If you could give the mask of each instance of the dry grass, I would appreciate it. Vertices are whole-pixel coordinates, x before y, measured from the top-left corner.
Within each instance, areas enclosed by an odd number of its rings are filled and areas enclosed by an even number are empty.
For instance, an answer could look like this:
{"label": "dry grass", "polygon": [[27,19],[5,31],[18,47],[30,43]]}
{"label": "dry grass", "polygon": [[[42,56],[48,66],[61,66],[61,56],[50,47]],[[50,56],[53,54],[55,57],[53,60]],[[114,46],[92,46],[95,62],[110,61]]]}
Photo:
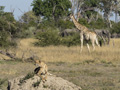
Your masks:
{"label": "dry grass", "polygon": [[50,66],[48,63],[50,69],[49,70],[50,72],[70,81],[77,85],[82,87],[82,90],[119,90],[120,88],[120,75],[119,77],[120,66],[114,67],[115,66],[111,66],[110,62],[109,64],[103,63],[98,64],[94,63],[88,63],[90,64],[84,63],[85,64],[75,63],[72,64],[68,63],[61,63],[63,64],[54,63],[52,64],[51,62]]}
{"label": "dry grass", "polygon": [[[81,86],[83,89],[84,90],[119,90],[120,88],[120,72],[119,74],[120,68],[120,39],[115,39],[114,42],[114,47],[113,44],[113,38],[109,46],[105,46],[98,48],[97,46],[95,51],[91,51],[91,53],[88,53],[86,46],[84,46],[83,51],[80,55],[80,46],[74,46],[70,47],[62,46],[58,46],[38,47],[34,47],[33,43],[37,40],[33,39],[22,39],[24,40],[19,40],[19,44],[17,48],[14,48],[8,51],[12,52],[16,52],[17,57],[22,57],[23,51],[25,54],[25,58],[30,57],[33,53],[37,56],[42,59],[42,61],[46,62],[49,68],[49,70],[50,72],[59,76],[72,82],[77,85]],[[33,71],[35,67],[33,64],[29,63],[24,63],[16,61],[5,61],[1,60],[0,63],[0,79],[10,79],[18,76],[28,74],[26,73],[31,72]],[[6,58],[7,57],[1,56],[4,58]]]}
{"label": "dry grass", "polygon": [[[40,47],[34,47],[32,43],[36,41],[35,39],[25,39],[20,41],[20,46],[18,46],[18,47],[15,51],[17,55],[17,56],[22,57],[22,52],[26,52],[25,56],[28,57],[32,54],[28,51],[32,51],[36,56],[40,57],[43,61],[48,62],[72,62],[70,63],[74,62],[78,62],[88,60],[94,60],[98,61],[103,60],[115,63],[118,63],[120,58],[120,39],[115,39],[114,42],[114,47],[113,44],[113,40],[112,38],[111,42],[109,46],[105,46],[98,48],[96,45],[96,50],[94,51],[90,51],[92,52],[90,53],[89,54],[86,46],[84,46],[83,51],[84,52],[80,53],[80,46],[67,47],[65,46],[56,46]],[[92,50],[92,46],[91,49]]]}

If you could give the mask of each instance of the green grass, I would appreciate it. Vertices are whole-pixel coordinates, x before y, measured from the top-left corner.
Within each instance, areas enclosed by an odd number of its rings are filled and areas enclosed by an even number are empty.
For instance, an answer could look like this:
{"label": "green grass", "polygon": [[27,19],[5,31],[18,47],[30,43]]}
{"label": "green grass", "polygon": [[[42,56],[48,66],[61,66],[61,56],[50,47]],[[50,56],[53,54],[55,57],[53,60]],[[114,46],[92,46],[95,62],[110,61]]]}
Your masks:
{"label": "green grass", "polygon": [[7,81],[9,80],[5,79],[0,79],[0,89],[4,87],[6,84],[7,86]]}
{"label": "green grass", "polygon": [[[83,88],[81,89],[83,90],[119,90],[120,87],[119,86],[120,82],[119,75],[120,66],[119,66],[116,64],[117,67],[115,67],[111,65],[112,63],[108,61],[107,63],[104,59],[103,61],[99,62],[92,62],[88,63],[88,61],[86,64],[86,61],[75,63],[66,63],[59,66],[58,65],[54,63],[51,66],[51,62],[49,68],[49,72],[65,79]],[[106,67],[105,65],[107,64],[108,66]],[[48,64],[49,66],[49,63]]]}
{"label": "green grass", "polygon": [[38,87],[41,82],[41,78],[40,80],[34,83],[33,84],[32,86],[34,87]]}
{"label": "green grass", "polygon": [[0,79],[0,88],[1,86],[1,85],[5,83],[6,79]]}
{"label": "green grass", "polygon": [[0,64],[4,64],[15,65],[19,63],[19,62],[23,62],[20,60],[14,60],[16,61],[10,60],[5,61],[7,60],[2,60],[1,59]]}
{"label": "green grass", "polygon": [[32,73],[28,73],[24,78],[20,79],[19,83],[20,81],[20,85],[21,84],[25,82],[25,80],[32,78],[34,75],[33,71]]}

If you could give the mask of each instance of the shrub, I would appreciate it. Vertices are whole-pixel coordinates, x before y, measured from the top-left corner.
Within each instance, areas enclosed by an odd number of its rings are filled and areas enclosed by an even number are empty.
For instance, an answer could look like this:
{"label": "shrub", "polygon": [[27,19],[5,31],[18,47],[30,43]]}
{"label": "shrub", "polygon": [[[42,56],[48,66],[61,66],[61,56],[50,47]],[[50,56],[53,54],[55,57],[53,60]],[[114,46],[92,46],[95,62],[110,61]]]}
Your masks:
{"label": "shrub", "polygon": [[42,23],[40,23],[37,27],[38,29],[47,30],[50,28],[54,29],[59,28],[61,30],[68,29],[69,28],[70,29],[74,27],[74,25],[72,21],[66,20],[66,21],[62,19],[60,19],[57,21],[55,21],[51,19],[52,20],[43,20]]}
{"label": "shrub", "polygon": [[25,82],[25,80],[32,78],[34,75],[33,71],[32,73],[28,73],[25,77],[19,80],[20,84],[20,85]]}
{"label": "shrub", "polygon": [[88,21],[86,19],[82,18],[80,20],[79,18],[79,23],[87,27],[92,29],[96,29],[107,28],[107,24],[105,22],[102,18],[99,18],[95,21],[91,21],[89,24]]}
{"label": "shrub", "polygon": [[[69,36],[62,37],[60,36],[58,31],[56,30],[49,30],[42,32],[43,31],[38,32],[36,36],[35,36],[37,40],[38,38],[38,41],[33,44],[36,46],[42,46],[42,47],[51,45],[58,46],[56,45],[60,45],[69,46],[67,47],[73,46],[80,45],[80,37],[79,33],[74,33],[74,32]],[[102,46],[103,41],[100,37],[98,40],[101,44]],[[86,42],[85,40],[83,44],[86,44]],[[88,43],[91,44],[90,40]]]}
{"label": "shrub", "polygon": [[29,38],[34,36],[34,31],[35,33],[36,29],[35,27],[30,27],[24,28],[26,27],[22,28],[21,27],[20,33],[19,31],[16,35],[16,37],[21,38]]}
{"label": "shrub", "polygon": [[112,28],[111,29],[111,33],[120,33],[120,22],[116,23],[114,23]]}
{"label": "shrub", "polygon": [[38,46],[43,46],[56,45],[54,46],[59,45],[71,46],[80,44],[80,39],[79,34],[74,34],[71,36],[62,37],[60,36],[58,31],[56,30],[48,30],[44,32],[40,32],[36,35],[36,39],[38,39],[38,42],[35,42],[35,45]]}
{"label": "shrub", "polygon": [[79,45],[80,43],[80,38],[79,34],[74,34],[73,36],[69,36],[61,38],[61,44],[69,47],[75,45]]}
{"label": "shrub", "polygon": [[41,82],[41,78],[40,80],[32,84],[33,87],[38,87]]}
{"label": "shrub", "polygon": [[46,30],[50,30],[50,28],[55,29],[56,28],[55,23],[55,22],[56,21],[52,20],[47,21],[49,20],[43,20],[42,23],[41,23],[36,27],[39,29]]}
{"label": "shrub", "polygon": [[51,31],[53,30],[48,30],[44,32],[39,32],[36,36],[36,37],[39,41],[40,42],[36,42],[35,45],[38,46],[44,46],[55,45],[59,45],[60,39],[58,35],[58,31],[56,30]]}
{"label": "shrub", "polygon": [[74,27],[74,26],[73,22],[72,22],[68,20],[65,21],[65,20],[60,19],[56,24],[58,28],[62,29],[60,30],[68,29],[69,28],[70,29]]}
{"label": "shrub", "polygon": [[3,13],[1,17],[0,15],[0,47],[8,47],[13,45],[16,46],[15,42],[12,40],[12,39],[16,33],[17,31],[16,32],[17,28],[16,22],[12,14],[10,13]]}
{"label": "shrub", "polygon": [[83,18],[80,18],[78,22],[83,25],[87,27],[90,27],[87,20]]}
{"label": "shrub", "polygon": [[89,27],[90,28],[96,29],[100,29],[107,28],[107,24],[106,23],[102,18],[98,18],[97,21],[94,21],[90,22]]}
{"label": "shrub", "polygon": [[0,47],[5,48],[9,47],[10,46],[14,46],[15,47],[17,45],[15,41],[14,40],[10,40],[11,38],[9,34],[5,31],[1,31],[0,34]]}
{"label": "shrub", "polygon": [[6,79],[0,79],[0,87],[8,80]]}

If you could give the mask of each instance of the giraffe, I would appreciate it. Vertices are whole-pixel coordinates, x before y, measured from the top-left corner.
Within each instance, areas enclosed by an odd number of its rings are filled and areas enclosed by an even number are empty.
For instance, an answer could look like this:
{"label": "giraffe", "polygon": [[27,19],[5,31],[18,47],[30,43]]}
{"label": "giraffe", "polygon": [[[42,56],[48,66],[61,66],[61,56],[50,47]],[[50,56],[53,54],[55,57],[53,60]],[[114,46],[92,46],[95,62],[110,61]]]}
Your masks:
{"label": "giraffe", "polygon": [[90,48],[88,42],[89,41],[91,41],[93,48],[93,52],[95,49],[95,42],[100,48],[99,42],[98,44],[97,34],[95,32],[91,31],[86,27],[77,22],[77,21],[73,15],[71,14],[70,16],[73,22],[76,27],[80,32],[80,38],[81,44],[81,48],[80,52],[82,52],[83,46],[83,40],[85,39],[87,42],[87,47],[89,52],[90,52]]}

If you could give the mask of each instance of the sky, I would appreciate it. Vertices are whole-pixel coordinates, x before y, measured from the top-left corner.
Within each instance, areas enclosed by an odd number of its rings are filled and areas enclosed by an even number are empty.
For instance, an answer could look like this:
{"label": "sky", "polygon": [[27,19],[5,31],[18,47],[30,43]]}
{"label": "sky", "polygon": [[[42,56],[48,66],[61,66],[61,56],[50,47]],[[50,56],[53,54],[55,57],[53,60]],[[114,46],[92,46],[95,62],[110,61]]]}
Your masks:
{"label": "sky", "polygon": [[[0,0],[0,6],[5,6],[4,12],[5,11],[6,12],[12,12],[14,9],[14,13],[13,13],[16,20],[20,20],[19,19],[24,13],[29,11],[32,10],[31,2],[32,4],[33,0]],[[109,18],[114,21],[115,17],[114,19],[114,14],[113,17]]]}
{"label": "sky", "polygon": [[13,13],[16,20],[18,20],[23,14],[24,13],[28,11],[32,10],[31,2],[32,4],[33,0],[0,0],[0,6],[5,6],[5,7],[4,11],[6,12],[10,12],[14,10],[14,13]]}

